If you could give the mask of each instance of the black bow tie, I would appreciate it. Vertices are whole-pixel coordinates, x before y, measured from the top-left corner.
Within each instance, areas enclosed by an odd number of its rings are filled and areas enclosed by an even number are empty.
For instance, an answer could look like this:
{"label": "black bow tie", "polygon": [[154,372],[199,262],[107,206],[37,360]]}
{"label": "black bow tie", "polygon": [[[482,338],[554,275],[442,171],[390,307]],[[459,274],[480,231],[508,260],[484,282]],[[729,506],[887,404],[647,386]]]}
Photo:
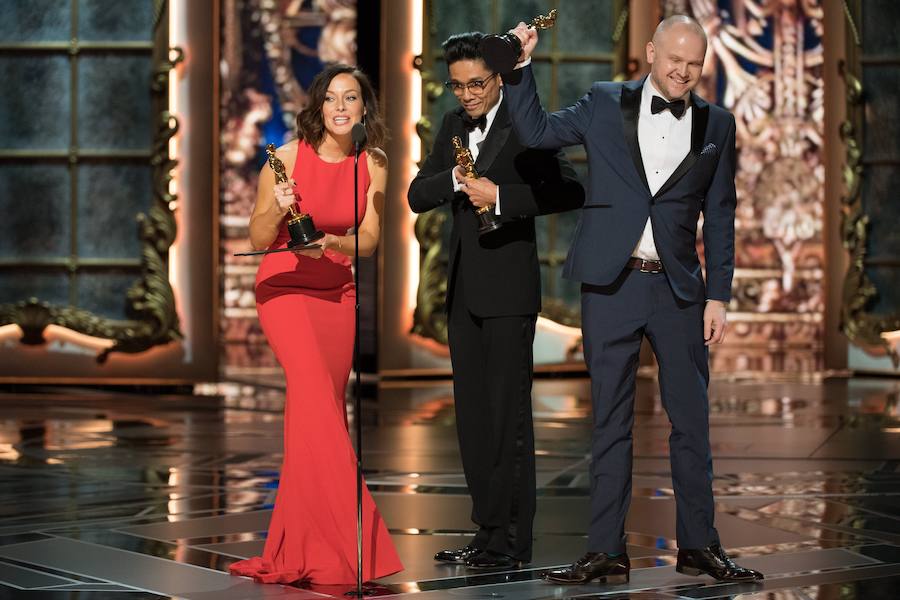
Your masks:
{"label": "black bow tie", "polygon": [[486,115],[481,115],[480,117],[474,118],[470,117],[467,113],[463,113],[462,117],[464,125],[469,133],[477,127],[483,132],[485,130],[487,123]]}
{"label": "black bow tie", "polygon": [[668,109],[676,118],[680,119],[684,115],[686,108],[684,99],[675,100],[668,102],[662,97],[654,95],[651,102],[651,113],[656,114]]}

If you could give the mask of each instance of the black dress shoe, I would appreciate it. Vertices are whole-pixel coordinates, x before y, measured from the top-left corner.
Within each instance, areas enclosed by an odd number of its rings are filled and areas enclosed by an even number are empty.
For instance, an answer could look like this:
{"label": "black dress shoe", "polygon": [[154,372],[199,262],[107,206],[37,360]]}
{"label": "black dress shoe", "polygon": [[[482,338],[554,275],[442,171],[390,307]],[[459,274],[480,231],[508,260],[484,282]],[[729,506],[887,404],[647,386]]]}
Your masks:
{"label": "black dress shoe", "polygon": [[503,568],[514,569],[520,568],[526,563],[507,555],[486,550],[464,561],[467,568],[475,569],[499,569]]}
{"label": "black dress shoe", "polygon": [[483,549],[476,546],[470,543],[463,547],[458,549],[453,549],[441,550],[434,555],[434,560],[441,562],[455,564],[464,564],[468,559],[473,557],[482,552]]}
{"label": "black dress shoe", "polygon": [[720,581],[739,582],[761,580],[765,577],[758,571],[741,567],[732,560],[719,545],[712,545],[700,550],[689,550],[679,549],[677,557],[676,572],[696,576],[706,574]]}
{"label": "black dress shoe", "polygon": [[604,553],[587,553],[572,565],[568,567],[546,571],[542,574],[542,578],[548,582],[560,584],[584,584],[594,581],[611,584],[623,584],[628,582],[630,577],[630,562],[628,556],[624,553],[614,557]]}

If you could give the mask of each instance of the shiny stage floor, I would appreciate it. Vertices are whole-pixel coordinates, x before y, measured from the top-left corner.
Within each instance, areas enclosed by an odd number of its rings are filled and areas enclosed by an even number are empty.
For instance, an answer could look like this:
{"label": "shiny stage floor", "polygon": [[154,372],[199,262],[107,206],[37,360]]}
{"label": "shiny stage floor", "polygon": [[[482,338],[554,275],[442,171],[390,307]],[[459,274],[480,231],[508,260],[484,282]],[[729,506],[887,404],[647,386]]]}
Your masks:
{"label": "shiny stage floor", "polygon": [[[584,551],[587,501],[588,386],[585,380],[539,380],[534,387],[539,493],[535,562],[521,571],[480,574],[431,562],[435,550],[464,544],[470,529],[468,502],[457,453],[449,382],[388,382],[368,393],[363,413],[367,478],[407,567],[404,572],[380,582],[379,594],[413,594],[422,600],[439,598],[528,600],[583,597],[614,598],[871,599],[900,597],[900,380],[829,380],[822,383],[715,382],[712,389],[712,435],[716,468],[717,523],[725,545],[747,565],[767,574],[766,582],[731,586],[674,572],[674,508],[667,456],[668,424],[650,380],[640,381],[635,438],[634,496],[627,526],[629,550],[635,568],[630,585],[555,587],[536,579],[542,568],[570,562]],[[222,396],[182,396],[52,388],[0,392],[0,598],[73,599],[99,598],[156,599],[317,598],[342,595],[345,589],[265,586],[225,574],[229,562],[260,551],[278,478],[281,391],[231,384],[199,391]]]}

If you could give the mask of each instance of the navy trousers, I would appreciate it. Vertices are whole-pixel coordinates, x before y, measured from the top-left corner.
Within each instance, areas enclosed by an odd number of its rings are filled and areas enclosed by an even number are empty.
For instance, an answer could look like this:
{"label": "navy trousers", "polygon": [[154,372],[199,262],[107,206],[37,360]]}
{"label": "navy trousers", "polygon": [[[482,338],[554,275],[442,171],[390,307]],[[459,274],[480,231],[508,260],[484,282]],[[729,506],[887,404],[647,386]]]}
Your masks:
{"label": "navy trousers", "polygon": [[588,539],[588,552],[625,553],[625,521],[631,498],[632,456],[632,428],[634,420],[635,381],[642,338],[647,336],[658,362],[661,400],[672,427],[669,439],[671,468],[677,508],[676,539],[680,548],[698,549],[719,541],[715,529],[707,390],[709,378],[708,351],[703,338],[704,303],[687,303],[674,295],[664,273],[652,274],[626,269],[615,282],[607,286],[582,285],[582,323],[586,364],[590,372],[593,413],[591,449],[591,517]]}

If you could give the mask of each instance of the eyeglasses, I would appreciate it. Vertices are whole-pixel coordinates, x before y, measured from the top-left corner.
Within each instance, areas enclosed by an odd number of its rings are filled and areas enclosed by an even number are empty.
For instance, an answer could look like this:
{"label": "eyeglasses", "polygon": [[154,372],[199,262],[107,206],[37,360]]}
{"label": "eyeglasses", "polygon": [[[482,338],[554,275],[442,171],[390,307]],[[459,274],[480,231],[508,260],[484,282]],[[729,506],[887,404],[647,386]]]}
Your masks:
{"label": "eyeglasses", "polygon": [[462,95],[467,90],[476,95],[483,93],[486,86],[490,80],[498,74],[494,73],[484,79],[473,80],[467,83],[462,83],[454,80],[446,81],[444,84],[449,90],[458,95]]}

